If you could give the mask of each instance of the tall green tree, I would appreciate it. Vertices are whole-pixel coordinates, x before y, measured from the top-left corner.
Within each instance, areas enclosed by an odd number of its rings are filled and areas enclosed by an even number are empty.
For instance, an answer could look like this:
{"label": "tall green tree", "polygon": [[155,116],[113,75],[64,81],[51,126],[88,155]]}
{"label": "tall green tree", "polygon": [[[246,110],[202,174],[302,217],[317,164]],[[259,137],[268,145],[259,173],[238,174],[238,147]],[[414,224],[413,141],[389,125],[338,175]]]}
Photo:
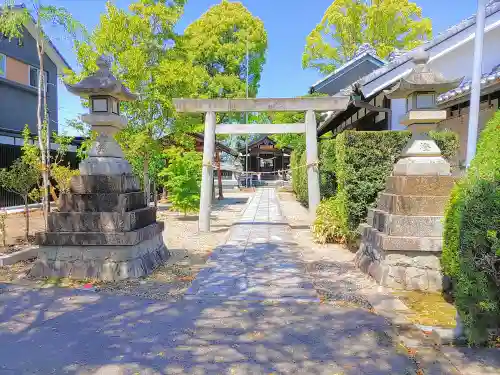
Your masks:
{"label": "tall green tree", "polygon": [[[87,75],[97,69],[95,62],[98,55],[105,54],[113,58],[112,71],[132,90],[139,94],[139,100],[129,103],[123,103],[122,112],[128,117],[129,125],[118,137],[128,160],[136,167],[139,160],[142,164],[142,180],[144,184],[145,197],[149,197],[150,163],[153,157],[157,156],[162,150],[159,143],[161,138],[180,133],[181,126],[189,123],[178,119],[172,103],[173,97],[192,97],[205,80],[205,72],[203,68],[192,65],[183,50],[178,47],[178,36],[173,29],[182,13],[185,0],[139,0],[129,5],[128,9],[121,9],[108,0],[106,7],[106,11],[101,17],[99,23],[91,34],[89,42],[80,44],[77,49],[78,60],[83,67],[82,75]],[[80,79],[81,75],[72,79]]]}
{"label": "tall green tree", "polygon": [[359,46],[364,43],[369,43],[376,49],[378,57],[385,58],[396,48],[406,50],[415,48],[432,36],[432,24],[429,18],[422,17],[422,9],[414,2],[407,0],[334,0],[323,16],[320,23],[311,31],[306,40],[306,45],[302,59],[303,67],[316,69],[323,74],[329,74],[340,65],[353,57]]}
{"label": "tall green tree", "polygon": [[202,157],[201,153],[194,151],[185,152],[182,148],[173,147],[165,151],[165,157],[168,161],[168,166],[161,172],[161,176],[165,179],[165,183],[169,191],[169,196],[174,208],[182,211],[185,215],[189,212],[196,212],[199,207],[201,183],[201,179]]}
{"label": "tall green tree", "polygon": [[48,124],[50,120],[48,116],[46,90],[47,85],[44,67],[44,59],[49,39],[46,33],[48,29],[59,29],[74,40],[77,40],[79,36],[86,37],[85,30],[81,23],[75,20],[65,8],[52,5],[43,4],[41,0],[31,0],[31,6],[15,6],[13,0],[4,0],[0,13],[0,33],[10,39],[15,38],[22,39],[25,25],[29,22],[34,22],[36,46],[39,64],[38,77],[37,127],[41,166],[44,189],[44,209],[46,221],[48,217],[49,206],[50,164],[50,134]]}
{"label": "tall green tree", "polygon": [[246,94],[246,82],[247,72],[246,53],[248,48],[249,97],[253,97],[257,95],[267,49],[267,33],[261,20],[253,15],[239,2],[231,2],[223,0],[218,4],[213,6],[198,19],[187,27],[182,42],[182,46],[187,52],[194,65],[204,67],[209,77],[207,83],[200,87],[201,94],[210,98],[243,98]]}

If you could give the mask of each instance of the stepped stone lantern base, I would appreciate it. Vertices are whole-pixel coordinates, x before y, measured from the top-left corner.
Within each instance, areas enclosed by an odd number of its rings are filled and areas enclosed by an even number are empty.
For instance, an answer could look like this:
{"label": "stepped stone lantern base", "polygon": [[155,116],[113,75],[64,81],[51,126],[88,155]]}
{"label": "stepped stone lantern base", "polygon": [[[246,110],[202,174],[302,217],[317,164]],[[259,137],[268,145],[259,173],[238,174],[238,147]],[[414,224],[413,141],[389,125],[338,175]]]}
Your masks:
{"label": "stepped stone lantern base", "polygon": [[360,269],[369,274],[380,284],[398,289],[432,291],[439,291],[443,288],[440,258],[442,251],[443,219],[444,209],[455,181],[451,175],[449,163],[441,156],[440,149],[427,133],[446,117],[446,112],[435,109],[434,104],[435,94],[457,86],[457,81],[447,81],[438,73],[433,72],[426,64],[428,56],[420,54],[414,58],[416,65],[413,71],[386,94],[391,99],[406,98],[408,114],[401,120],[412,132],[412,137],[403,151],[402,157],[394,166],[392,175],[387,180],[385,190],[379,194],[376,209],[369,209],[367,223],[360,225],[362,237],[361,243],[355,259],[356,264]]}
{"label": "stepped stone lantern base", "polygon": [[379,284],[399,289],[431,291],[440,291],[442,287],[442,277],[440,263],[440,258],[442,250],[443,212],[451,190],[455,182],[455,178],[451,176],[443,176],[433,175],[423,176],[394,175],[389,177],[384,191],[379,194],[377,209],[369,209],[367,223],[361,225],[362,241],[355,260],[356,264],[359,268],[373,277]]}
{"label": "stepped stone lantern base", "polygon": [[83,116],[83,120],[92,125],[92,129],[98,134],[88,156],[79,166],[80,175],[72,178],[70,186],[71,194],[61,194],[58,203],[58,212],[49,213],[47,232],[37,233],[36,239],[40,247],[37,260],[29,274],[36,277],[68,277],[80,279],[89,278],[111,281],[143,276],[151,272],[168,258],[168,252],[163,241],[163,223],[156,222],[156,209],[146,204],[144,194],[132,173],[130,164],[124,159],[122,151],[112,136],[126,124],[126,117],[119,115],[119,100],[132,100],[136,98],[110,73],[108,64],[102,60],[98,60],[99,71],[76,85],[67,85],[69,91],[91,99],[91,113]]}

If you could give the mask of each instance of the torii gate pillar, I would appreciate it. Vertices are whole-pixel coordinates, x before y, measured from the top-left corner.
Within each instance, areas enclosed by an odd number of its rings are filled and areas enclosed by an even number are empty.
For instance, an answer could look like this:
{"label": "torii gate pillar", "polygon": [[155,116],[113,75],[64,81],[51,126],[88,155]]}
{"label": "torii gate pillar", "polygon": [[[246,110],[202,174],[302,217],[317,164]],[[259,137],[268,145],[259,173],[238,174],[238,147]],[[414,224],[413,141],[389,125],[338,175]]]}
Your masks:
{"label": "torii gate pillar", "polygon": [[308,196],[309,212],[314,216],[320,201],[320,188],[319,177],[318,154],[317,132],[315,111],[311,110],[307,110],[305,118],[306,136],[306,153],[307,167],[308,189]]}
{"label": "torii gate pillar", "polygon": [[213,160],[215,148],[215,139],[216,117],[215,112],[207,112],[205,118],[204,141],[203,157],[202,176],[202,180],[200,198],[199,227],[199,231],[204,232],[210,232],[210,222],[211,206],[213,191]]}
{"label": "torii gate pillar", "polygon": [[[206,113],[205,122],[203,161],[202,179],[200,199],[199,230],[203,232],[209,232],[213,184],[213,162],[215,147],[215,134],[256,134],[295,133],[306,133],[306,145],[309,211],[314,218],[320,200],[320,191],[318,157],[318,149],[315,111],[334,111],[345,110],[349,104],[350,98],[346,96],[334,96],[332,97],[295,98],[267,99],[263,98],[239,99],[173,99],[176,110],[181,113]],[[216,125],[216,112],[281,112],[283,111],[306,112],[305,123],[287,124],[222,124]]]}

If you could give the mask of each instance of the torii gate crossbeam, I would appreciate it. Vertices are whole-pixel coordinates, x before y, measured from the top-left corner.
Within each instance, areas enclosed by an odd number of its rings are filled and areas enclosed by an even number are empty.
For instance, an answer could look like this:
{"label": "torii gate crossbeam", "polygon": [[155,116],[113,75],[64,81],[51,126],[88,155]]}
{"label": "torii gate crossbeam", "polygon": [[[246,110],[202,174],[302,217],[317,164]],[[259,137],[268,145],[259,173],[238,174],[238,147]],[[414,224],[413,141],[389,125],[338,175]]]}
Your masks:
{"label": "torii gate crossbeam", "polygon": [[[178,113],[205,113],[204,145],[203,158],[202,181],[200,199],[199,230],[203,232],[210,232],[210,219],[213,182],[213,161],[215,145],[215,135],[217,134],[302,133],[306,133],[306,147],[307,165],[309,210],[314,216],[320,200],[317,136],[317,127],[315,111],[341,111],[346,109],[349,103],[349,96],[335,96],[331,97],[292,98],[270,99],[256,98],[248,99],[174,99],[174,104]],[[286,111],[300,111],[305,112],[305,124],[224,124],[216,125],[216,112],[284,112]]]}

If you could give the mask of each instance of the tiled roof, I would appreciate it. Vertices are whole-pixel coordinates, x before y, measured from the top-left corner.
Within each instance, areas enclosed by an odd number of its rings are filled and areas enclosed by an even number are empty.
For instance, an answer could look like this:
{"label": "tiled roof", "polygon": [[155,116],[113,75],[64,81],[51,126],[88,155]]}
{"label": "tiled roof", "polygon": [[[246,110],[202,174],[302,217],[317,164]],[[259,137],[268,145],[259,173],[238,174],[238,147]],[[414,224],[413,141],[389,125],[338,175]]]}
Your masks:
{"label": "tiled roof", "polygon": [[351,59],[347,61],[333,72],[329,74],[312,85],[313,88],[324,82],[333,76],[334,76],[340,72],[366,56],[370,56],[378,60],[382,63],[385,63],[385,61],[379,57],[377,55],[376,51],[370,43],[364,43],[358,47],[358,49]]}
{"label": "tiled roof", "polygon": [[[437,104],[440,105],[463,96],[470,94],[471,88],[472,80],[468,79],[464,79],[458,87],[454,89],[440,95],[436,100]],[[496,83],[500,83],[500,63],[490,72],[482,75],[481,84],[481,89],[482,89]]]}
{"label": "tiled roof", "polygon": [[[433,39],[424,43],[417,48],[423,48],[427,50],[439,44],[445,40],[457,34],[476,23],[476,17],[474,15],[451,27],[439,34]],[[398,57],[394,59],[386,65],[374,71],[361,79],[361,83],[365,84],[372,81],[399,66],[410,60],[412,56],[411,51],[410,51]],[[488,4],[486,10],[486,16],[488,16],[499,11],[500,11],[500,2],[496,2],[495,0],[491,0]]]}

